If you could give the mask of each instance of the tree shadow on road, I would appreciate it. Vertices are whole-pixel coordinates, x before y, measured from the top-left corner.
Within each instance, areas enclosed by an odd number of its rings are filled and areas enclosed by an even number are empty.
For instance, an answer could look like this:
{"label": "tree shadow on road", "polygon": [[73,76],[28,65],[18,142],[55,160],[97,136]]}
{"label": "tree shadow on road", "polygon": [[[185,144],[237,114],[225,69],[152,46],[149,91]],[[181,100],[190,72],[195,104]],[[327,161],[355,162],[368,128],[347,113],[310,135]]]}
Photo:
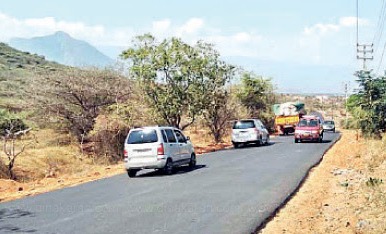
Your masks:
{"label": "tree shadow on road", "polygon": [[3,222],[7,220],[11,220],[20,218],[25,217],[34,217],[33,213],[28,211],[24,211],[20,209],[1,209],[0,212],[0,233],[4,233],[2,232],[9,233],[13,232],[20,233],[33,233],[38,231],[34,229],[23,229],[13,225],[2,225]]}

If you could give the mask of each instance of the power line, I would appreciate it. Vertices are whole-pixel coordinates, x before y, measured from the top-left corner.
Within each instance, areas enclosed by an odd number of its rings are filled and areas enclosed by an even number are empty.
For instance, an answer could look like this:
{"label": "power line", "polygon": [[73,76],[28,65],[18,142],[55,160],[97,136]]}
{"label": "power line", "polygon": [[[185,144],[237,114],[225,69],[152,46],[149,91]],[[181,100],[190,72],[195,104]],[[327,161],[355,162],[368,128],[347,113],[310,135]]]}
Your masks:
{"label": "power line", "polygon": [[373,56],[372,55],[374,51],[373,46],[375,44],[359,44],[359,0],[356,0],[356,16],[357,14],[356,20],[357,38],[357,45],[356,43],[357,51],[357,59],[363,61],[363,70],[367,70],[366,61],[369,60],[373,60]]}
{"label": "power line", "polygon": [[379,71],[382,64],[384,55],[386,48],[386,41],[385,41],[381,57],[380,61],[378,65],[376,73],[378,74]]}
{"label": "power line", "polygon": [[377,26],[376,30],[374,34],[373,43],[375,46],[375,51],[377,51],[379,46],[380,40],[382,37],[385,23],[386,17],[386,1],[384,0],[382,2],[382,4],[381,11],[380,11],[378,19]]}
{"label": "power line", "polygon": [[357,42],[356,45],[357,43],[357,47],[359,43],[359,0],[356,0],[356,16],[357,14],[356,20],[357,21],[356,24]]}

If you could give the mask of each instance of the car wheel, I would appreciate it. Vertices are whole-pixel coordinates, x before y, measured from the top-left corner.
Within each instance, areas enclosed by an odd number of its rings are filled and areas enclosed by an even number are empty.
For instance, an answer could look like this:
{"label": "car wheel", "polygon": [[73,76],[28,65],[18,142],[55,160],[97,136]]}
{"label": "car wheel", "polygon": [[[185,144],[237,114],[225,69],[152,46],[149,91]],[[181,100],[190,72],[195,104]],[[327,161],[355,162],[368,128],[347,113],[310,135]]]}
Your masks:
{"label": "car wheel", "polygon": [[319,140],[320,143],[324,142],[323,141],[323,135],[324,134],[320,135]]}
{"label": "car wheel", "polygon": [[265,145],[268,145],[270,141],[270,136],[268,134],[266,140]]}
{"label": "car wheel", "polygon": [[335,127],[333,130],[334,134],[335,132]]}
{"label": "car wheel", "polygon": [[136,173],[140,170],[130,169],[128,171],[127,169],[128,176],[131,178],[136,176]]}
{"label": "car wheel", "polygon": [[192,154],[190,159],[189,166],[191,169],[194,169],[196,165],[196,158],[195,154]]}
{"label": "car wheel", "polygon": [[300,141],[297,139],[295,139],[294,142],[297,143]]}
{"label": "car wheel", "polygon": [[169,175],[171,175],[173,172],[173,164],[172,160],[168,159],[163,169],[164,174]]}
{"label": "car wheel", "polygon": [[239,144],[237,143],[233,143],[234,148],[239,148]]}
{"label": "car wheel", "polygon": [[263,145],[263,140],[261,135],[260,138],[257,142],[257,146],[259,146]]}

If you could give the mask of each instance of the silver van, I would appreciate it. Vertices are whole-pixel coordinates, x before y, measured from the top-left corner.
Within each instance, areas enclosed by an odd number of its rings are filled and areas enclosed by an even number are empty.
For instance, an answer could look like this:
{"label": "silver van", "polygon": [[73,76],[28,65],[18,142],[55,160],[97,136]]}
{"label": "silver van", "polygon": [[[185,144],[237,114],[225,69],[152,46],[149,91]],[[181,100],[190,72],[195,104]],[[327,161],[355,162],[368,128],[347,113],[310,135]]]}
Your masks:
{"label": "silver van", "polygon": [[196,157],[193,146],[188,137],[185,137],[184,135],[179,129],[171,127],[163,127],[155,126],[153,127],[147,127],[131,129],[125,141],[124,150],[124,160],[126,169],[129,177],[135,177],[137,172],[142,169],[162,169],[165,174],[172,174],[175,166],[188,165],[191,167],[195,167],[196,163]]}
{"label": "silver van", "polygon": [[234,146],[234,148],[238,148],[241,144],[246,145],[244,144],[255,143],[259,145],[268,144],[270,139],[270,136],[268,131],[261,121],[258,119],[245,119],[234,122],[234,123],[232,131],[232,142]]}

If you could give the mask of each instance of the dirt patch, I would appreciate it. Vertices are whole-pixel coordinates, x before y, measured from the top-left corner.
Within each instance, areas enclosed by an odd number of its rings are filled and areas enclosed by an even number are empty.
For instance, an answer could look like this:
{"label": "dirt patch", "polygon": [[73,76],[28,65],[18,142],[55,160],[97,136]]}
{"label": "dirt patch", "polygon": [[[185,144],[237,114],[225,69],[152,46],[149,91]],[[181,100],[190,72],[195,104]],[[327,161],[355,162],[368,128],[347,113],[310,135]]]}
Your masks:
{"label": "dirt patch", "polygon": [[47,192],[66,187],[69,187],[96,180],[108,177],[119,174],[123,172],[123,167],[120,163],[120,165],[106,166],[94,166],[93,169],[88,169],[86,174],[61,174],[60,176],[35,180],[27,182],[19,182],[11,180],[0,179],[0,202],[8,201],[28,196],[30,196]]}
{"label": "dirt patch", "polygon": [[381,141],[358,139],[356,131],[344,131],[341,139],[325,156],[320,165],[311,171],[309,176],[301,188],[296,194],[259,233],[358,233],[386,233],[386,138]]}

